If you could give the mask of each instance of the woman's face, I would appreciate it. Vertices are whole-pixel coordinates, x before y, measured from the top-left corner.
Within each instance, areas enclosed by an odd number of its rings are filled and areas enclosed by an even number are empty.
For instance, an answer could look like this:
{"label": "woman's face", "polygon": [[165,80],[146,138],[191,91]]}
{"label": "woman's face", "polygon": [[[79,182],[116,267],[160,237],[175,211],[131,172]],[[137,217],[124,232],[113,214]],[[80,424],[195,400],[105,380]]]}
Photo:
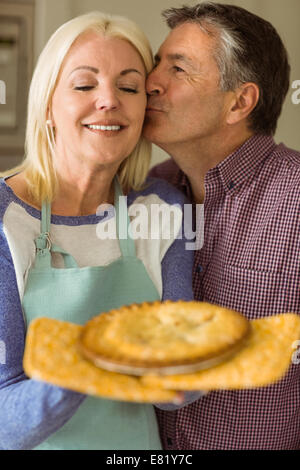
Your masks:
{"label": "woman's face", "polygon": [[146,105],[145,79],[146,73],[142,60],[132,45],[123,39],[105,37],[93,32],[86,32],[77,39],[72,46],[64,61],[53,96],[51,106],[51,116],[55,131],[56,152],[58,168],[65,164],[73,167],[79,164],[87,165],[91,168],[100,167],[111,167],[116,171],[121,162],[131,153],[138,141],[141,133]]}

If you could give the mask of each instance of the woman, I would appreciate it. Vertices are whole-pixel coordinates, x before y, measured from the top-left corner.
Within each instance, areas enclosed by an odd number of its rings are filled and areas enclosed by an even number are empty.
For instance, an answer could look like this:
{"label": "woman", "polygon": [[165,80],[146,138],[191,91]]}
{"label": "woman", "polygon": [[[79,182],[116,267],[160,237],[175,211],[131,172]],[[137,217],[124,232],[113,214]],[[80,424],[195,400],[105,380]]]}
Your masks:
{"label": "woman", "polygon": [[[146,104],[145,79],[152,66],[151,50],[142,32],[129,20],[94,12],[75,18],[59,28],[50,39],[39,59],[30,87],[26,141],[26,157],[22,165],[12,170],[0,183],[1,217],[0,247],[1,265],[0,338],[6,347],[6,361],[0,367],[0,448],[10,449],[160,449],[160,443],[153,405],[130,404],[94,398],[29,379],[23,374],[22,363],[26,327],[36,317],[45,316],[83,324],[96,314],[131,303],[164,299],[191,299],[192,251],[184,251],[185,239],[177,236],[182,228],[182,196],[164,182],[153,180],[144,181],[149,167],[150,151],[141,134]],[[137,202],[150,211],[151,204],[164,203],[175,211],[172,236],[167,237],[141,237],[134,240],[127,236],[130,224],[128,213]],[[98,210],[104,203],[115,206],[114,221],[118,237],[99,237],[99,229],[105,221],[105,214]]]}

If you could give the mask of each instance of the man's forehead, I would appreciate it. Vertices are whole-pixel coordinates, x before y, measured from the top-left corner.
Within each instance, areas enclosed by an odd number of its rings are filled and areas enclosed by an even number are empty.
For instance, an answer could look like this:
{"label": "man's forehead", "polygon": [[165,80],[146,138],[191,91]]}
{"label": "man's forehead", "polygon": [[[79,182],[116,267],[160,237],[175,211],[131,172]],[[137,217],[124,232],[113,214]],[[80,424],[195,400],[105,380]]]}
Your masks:
{"label": "man's forehead", "polygon": [[186,23],[185,24],[178,26],[171,31],[160,47],[155,57],[158,63],[163,58],[170,60],[181,60],[192,65],[196,66],[205,58],[214,58],[213,49],[215,46],[215,40],[209,35],[201,29],[198,24]]}

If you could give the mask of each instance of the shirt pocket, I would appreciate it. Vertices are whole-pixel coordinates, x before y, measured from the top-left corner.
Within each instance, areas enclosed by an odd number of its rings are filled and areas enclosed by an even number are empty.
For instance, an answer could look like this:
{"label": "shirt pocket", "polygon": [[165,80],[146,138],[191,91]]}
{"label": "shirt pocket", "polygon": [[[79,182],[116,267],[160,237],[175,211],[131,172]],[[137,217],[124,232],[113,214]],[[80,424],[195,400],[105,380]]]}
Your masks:
{"label": "shirt pocket", "polygon": [[209,266],[203,280],[203,300],[234,309],[246,315],[249,319],[253,319],[288,312],[300,313],[299,302],[299,273],[287,272],[269,272],[242,267],[224,264],[217,266]]}

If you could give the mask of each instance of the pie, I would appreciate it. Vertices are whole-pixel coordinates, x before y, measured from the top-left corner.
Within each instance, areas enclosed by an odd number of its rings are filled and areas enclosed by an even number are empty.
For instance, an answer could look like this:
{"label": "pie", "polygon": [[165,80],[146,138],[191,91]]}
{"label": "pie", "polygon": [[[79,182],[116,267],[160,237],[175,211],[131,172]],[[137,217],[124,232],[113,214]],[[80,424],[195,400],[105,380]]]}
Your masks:
{"label": "pie", "polygon": [[[126,321],[117,321],[122,326],[115,328],[113,318],[119,316],[114,311],[96,317],[84,326],[48,318],[39,318],[31,322],[27,332],[24,359],[24,370],[28,377],[79,392],[108,399],[141,403],[155,403],[170,402],[178,404],[182,403],[184,391],[200,390],[204,391],[248,389],[270,385],[279,380],[292,368],[299,364],[298,350],[300,342],[300,315],[288,313],[247,321],[241,316],[225,309],[207,304],[194,302],[190,303],[178,302],[178,310],[172,301],[161,304],[159,302],[120,309]],[[100,317],[111,318],[113,327],[107,331],[116,332],[117,339],[113,340],[110,351],[121,348],[125,353],[125,361],[120,361],[120,355],[111,353],[108,360],[106,355],[107,367],[124,366],[137,370],[132,364],[143,364],[144,375],[116,373],[97,366],[99,356],[101,362],[103,355],[96,353],[100,341],[98,337],[101,332],[108,334],[104,327],[99,329]],[[169,324],[170,329],[153,327],[154,331],[160,331],[160,340],[156,339],[144,329],[159,324],[154,314],[143,324],[143,342],[137,340],[140,323],[139,313],[148,311],[160,312],[164,317],[164,325]],[[151,356],[147,353],[140,362],[134,361],[134,354],[149,350],[148,343],[154,353],[155,367],[152,367]],[[200,334],[201,328],[196,321],[198,309],[207,338]],[[92,355],[94,362],[82,355],[82,344],[89,345],[88,356]],[[184,363],[184,367],[194,366],[198,369],[192,373],[186,373],[177,365]],[[184,310],[193,327],[182,320],[179,313]],[[172,342],[177,345],[176,366],[171,354],[176,349]],[[174,311],[178,313],[176,322],[169,318]],[[217,317],[220,327],[213,327],[215,317]],[[127,311],[135,312],[132,319]],[[119,362],[113,362],[111,358],[117,357]],[[129,331],[129,340],[125,334]],[[90,343],[96,337],[96,343]],[[170,375],[174,367],[176,372]],[[175,332],[177,327],[181,334]]]}
{"label": "pie", "polygon": [[232,310],[203,302],[166,301],[158,302],[135,304],[105,313],[100,314],[92,319],[83,327],[78,344],[79,351],[83,356],[97,366],[107,370],[135,375],[144,375],[150,373],[168,374],[185,373],[213,366],[229,358],[241,348],[250,330],[250,323],[244,316]]}

